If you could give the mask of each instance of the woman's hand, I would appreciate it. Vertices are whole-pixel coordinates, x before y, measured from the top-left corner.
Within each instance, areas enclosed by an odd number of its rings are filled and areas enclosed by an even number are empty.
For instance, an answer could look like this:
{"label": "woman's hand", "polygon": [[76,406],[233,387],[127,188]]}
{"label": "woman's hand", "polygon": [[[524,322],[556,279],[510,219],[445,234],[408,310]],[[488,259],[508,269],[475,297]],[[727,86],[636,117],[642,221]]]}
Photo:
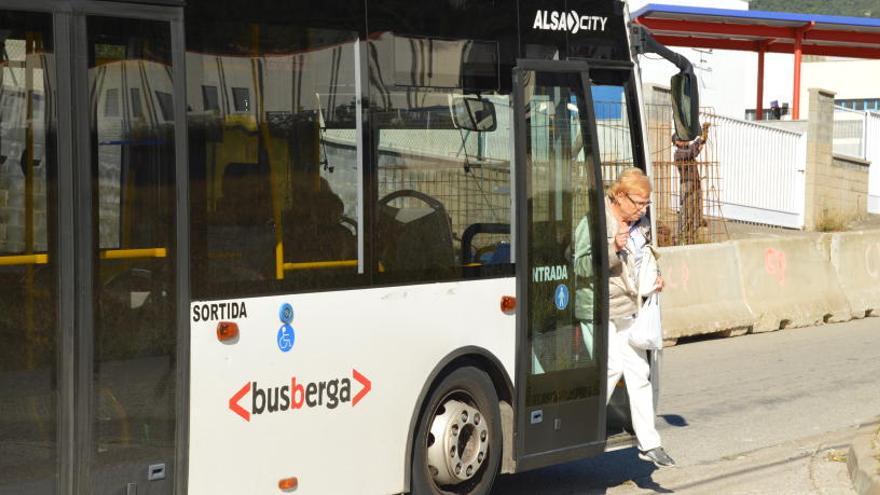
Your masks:
{"label": "woman's hand", "polygon": [[615,247],[618,252],[623,250],[625,248],[629,238],[629,234],[630,228],[628,222],[620,221],[618,225],[618,229],[617,233],[614,238]]}
{"label": "woman's hand", "polygon": [[663,276],[658,275],[658,276],[655,283],[654,289],[657,293],[662,292],[663,289],[665,285],[665,283],[662,277]]}

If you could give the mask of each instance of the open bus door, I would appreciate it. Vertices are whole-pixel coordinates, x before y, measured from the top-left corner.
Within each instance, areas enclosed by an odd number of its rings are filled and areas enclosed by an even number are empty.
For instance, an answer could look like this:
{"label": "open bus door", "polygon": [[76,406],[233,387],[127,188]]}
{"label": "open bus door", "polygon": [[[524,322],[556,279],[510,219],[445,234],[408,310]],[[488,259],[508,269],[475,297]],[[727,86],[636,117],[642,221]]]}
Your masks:
{"label": "open bus door", "polygon": [[517,364],[516,453],[518,471],[602,453],[605,445],[605,427],[607,308],[593,301],[607,301],[607,250],[595,119],[586,62],[522,61],[514,71],[514,104],[515,108],[517,215],[516,249],[518,318]]}

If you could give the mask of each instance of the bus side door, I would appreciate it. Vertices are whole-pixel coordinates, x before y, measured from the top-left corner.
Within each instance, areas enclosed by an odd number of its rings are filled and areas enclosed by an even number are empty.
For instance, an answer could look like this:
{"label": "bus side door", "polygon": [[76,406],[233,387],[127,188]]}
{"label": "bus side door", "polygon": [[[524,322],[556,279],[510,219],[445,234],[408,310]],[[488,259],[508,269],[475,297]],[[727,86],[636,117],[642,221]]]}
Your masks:
{"label": "bus side door", "polygon": [[599,303],[607,300],[607,249],[595,119],[586,63],[562,61],[520,61],[514,72],[514,92],[516,145],[518,321],[516,452],[519,471],[597,454],[604,450],[605,428],[607,306]]}

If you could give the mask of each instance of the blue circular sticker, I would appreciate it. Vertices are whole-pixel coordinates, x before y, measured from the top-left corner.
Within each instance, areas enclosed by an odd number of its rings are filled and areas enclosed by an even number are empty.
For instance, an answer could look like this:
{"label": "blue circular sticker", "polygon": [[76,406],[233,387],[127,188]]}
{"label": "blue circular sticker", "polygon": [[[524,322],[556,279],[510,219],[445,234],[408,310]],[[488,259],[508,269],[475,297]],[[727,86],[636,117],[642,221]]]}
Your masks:
{"label": "blue circular sticker", "polygon": [[276,339],[279,349],[283,352],[288,352],[293,348],[295,341],[295,331],[291,325],[284,323],[278,331]]}
{"label": "blue circular sticker", "polygon": [[279,313],[279,317],[282,323],[291,324],[293,320],[294,313],[292,305],[288,303],[284,303],[280,308]]}
{"label": "blue circular sticker", "polygon": [[554,302],[558,310],[564,310],[568,305],[570,298],[569,290],[566,284],[561,284],[556,287],[554,298]]}

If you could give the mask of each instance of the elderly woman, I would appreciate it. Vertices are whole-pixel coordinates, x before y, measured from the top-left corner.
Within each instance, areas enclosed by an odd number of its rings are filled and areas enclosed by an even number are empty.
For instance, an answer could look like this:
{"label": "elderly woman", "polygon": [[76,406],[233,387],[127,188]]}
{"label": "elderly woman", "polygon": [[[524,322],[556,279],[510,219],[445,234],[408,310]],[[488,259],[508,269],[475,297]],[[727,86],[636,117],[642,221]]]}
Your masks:
{"label": "elderly woman", "polygon": [[[670,467],[676,464],[662,447],[654,422],[653,392],[649,378],[650,368],[645,350],[635,348],[629,343],[628,330],[632,325],[639,308],[637,282],[644,247],[650,243],[650,223],[645,214],[650,203],[651,185],[648,179],[640,169],[630,168],[624,171],[608,189],[606,199],[606,220],[609,251],[609,306],[608,395],[609,400],[620,378],[624,376],[629,399],[632,421],[640,450],[639,457],[652,462],[659,467]],[[662,278],[658,276],[654,287],[657,291],[662,290],[664,284]]]}

